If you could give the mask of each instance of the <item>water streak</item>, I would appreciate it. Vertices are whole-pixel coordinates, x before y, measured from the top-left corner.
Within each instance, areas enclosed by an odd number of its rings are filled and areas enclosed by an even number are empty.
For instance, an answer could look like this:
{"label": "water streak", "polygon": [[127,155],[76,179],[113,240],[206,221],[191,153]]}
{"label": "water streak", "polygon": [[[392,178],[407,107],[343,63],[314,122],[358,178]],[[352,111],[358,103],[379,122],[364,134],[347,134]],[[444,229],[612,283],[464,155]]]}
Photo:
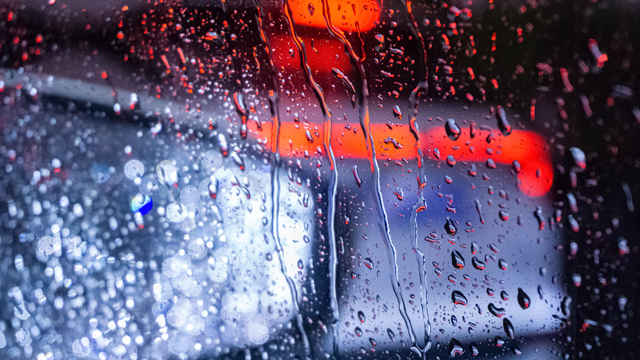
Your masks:
{"label": "water streak", "polygon": [[269,60],[273,88],[269,95],[269,99],[272,122],[272,148],[273,162],[271,172],[271,184],[272,218],[271,235],[274,240],[280,265],[280,269],[287,282],[293,306],[294,313],[296,314],[296,324],[300,333],[306,355],[310,355],[310,344],[304,326],[299,303],[299,297],[296,286],[292,278],[288,275],[282,243],[279,233],[280,179],[279,180],[280,160],[279,146],[280,134],[279,105],[279,99],[278,97],[279,89],[277,81],[275,68],[270,50],[270,45],[263,28],[263,20],[264,12],[262,7],[256,0],[256,8],[258,9],[257,22],[260,35],[265,47]]}
{"label": "water streak", "polygon": [[[389,221],[382,194],[381,187],[379,166],[376,157],[375,146],[373,136],[371,130],[371,119],[368,101],[369,96],[367,79],[364,64],[366,57],[366,53],[361,48],[361,55],[357,55],[350,42],[341,30],[337,28],[332,24],[327,0],[323,0],[323,14],[328,31],[342,43],[351,60],[357,67],[361,81],[359,88],[359,103],[360,125],[366,140],[370,161],[371,169],[373,173],[378,210],[383,220],[383,226],[382,230],[384,237],[389,261],[393,268],[393,272],[390,274],[392,287],[398,304],[400,314],[404,322],[411,339],[412,344],[416,345],[416,336],[408,314],[399,279],[399,272],[397,262],[397,253],[395,245],[391,237]],[[355,27],[358,28],[357,22]]]}
{"label": "water streak", "polygon": [[308,82],[311,86],[321,107],[324,119],[323,124],[323,146],[325,153],[329,156],[331,174],[330,175],[328,190],[328,210],[327,219],[330,259],[330,304],[332,316],[332,327],[334,328],[333,351],[337,353],[336,333],[335,329],[340,317],[339,310],[339,305],[337,299],[337,268],[338,264],[337,251],[337,247],[335,235],[335,210],[338,176],[338,172],[335,157],[331,143],[332,127],[332,116],[329,110],[323,90],[315,80],[307,59],[307,55],[305,45],[303,41],[296,33],[293,21],[293,17],[288,0],[284,0],[284,12],[287,19],[292,40],[295,44],[300,56],[300,64],[303,71]]}

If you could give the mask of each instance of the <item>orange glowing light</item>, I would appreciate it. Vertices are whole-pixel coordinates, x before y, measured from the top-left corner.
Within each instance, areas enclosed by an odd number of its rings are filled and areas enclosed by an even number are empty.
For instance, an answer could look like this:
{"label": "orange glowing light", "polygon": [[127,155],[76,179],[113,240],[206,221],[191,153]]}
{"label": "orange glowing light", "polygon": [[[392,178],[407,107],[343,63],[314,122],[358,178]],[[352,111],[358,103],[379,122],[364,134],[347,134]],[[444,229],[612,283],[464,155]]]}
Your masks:
{"label": "orange glowing light", "polygon": [[[443,161],[449,155],[453,155],[457,161],[484,162],[491,158],[496,164],[512,166],[514,160],[520,164],[517,176],[519,189],[528,196],[535,197],[545,195],[551,188],[553,181],[553,170],[549,146],[542,136],[531,131],[521,130],[513,130],[509,136],[504,136],[499,132],[493,130],[491,143],[487,143],[488,130],[477,130],[474,138],[467,132],[463,132],[457,141],[450,140],[443,127],[434,127],[426,131],[421,132],[420,137],[424,154],[433,160]],[[289,122],[282,122],[280,129],[280,141],[279,150],[282,157],[326,156],[322,146],[321,126],[317,124],[309,124]],[[407,125],[394,125],[390,127],[386,124],[372,124],[372,132],[378,160],[410,160],[416,158],[415,138]],[[337,159],[369,159],[364,136],[358,127],[347,128],[344,124],[334,124],[332,134],[332,148]],[[271,149],[271,123],[266,122],[259,130],[256,123],[249,123],[250,135],[260,140],[266,148]],[[438,160],[433,154],[436,147],[441,154]]]}
{"label": "orange glowing light", "polygon": [[326,24],[323,12],[323,1],[327,1],[328,5],[331,22],[334,26],[344,31],[367,31],[373,28],[376,24],[380,16],[381,10],[378,0],[289,0],[289,4],[293,15],[293,20],[297,25],[326,28]]}
{"label": "orange glowing light", "polygon": [[[350,71],[351,65],[348,55],[345,53],[343,45],[337,40],[330,38],[322,39],[318,38],[314,39],[302,36],[305,46],[308,64],[312,71],[318,71],[324,73],[330,72],[335,67],[345,73]],[[272,53],[274,64],[278,67],[282,67],[289,71],[301,69],[300,59],[300,55],[295,45],[290,36],[278,35],[271,38],[271,45],[274,50]]]}

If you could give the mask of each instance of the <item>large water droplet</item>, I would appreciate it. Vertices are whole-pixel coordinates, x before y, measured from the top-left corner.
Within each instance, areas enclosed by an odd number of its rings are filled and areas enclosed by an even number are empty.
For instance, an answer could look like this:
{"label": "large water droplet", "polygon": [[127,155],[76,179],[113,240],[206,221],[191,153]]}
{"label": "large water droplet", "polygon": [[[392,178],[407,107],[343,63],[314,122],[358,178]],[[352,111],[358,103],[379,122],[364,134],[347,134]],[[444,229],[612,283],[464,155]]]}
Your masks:
{"label": "large water droplet", "polygon": [[178,182],[178,170],[173,161],[171,160],[162,160],[156,167],[156,175],[159,182],[168,186],[172,186]]}
{"label": "large water droplet", "polygon": [[522,309],[527,309],[530,307],[531,301],[529,296],[520,288],[518,288],[517,298],[519,304]]}
{"label": "large water droplet", "polygon": [[503,321],[503,326],[505,333],[509,339],[513,339],[515,338],[515,334],[513,325],[510,320],[509,321],[506,317]]}
{"label": "large water droplet", "polygon": [[495,316],[499,318],[503,317],[505,314],[505,309],[497,306],[495,304],[491,303],[489,303],[488,308],[489,312]]}
{"label": "large water droplet", "polygon": [[451,253],[452,264],[455,268],[459,269],[463,269],[465,265],[464,259],[461,253],[455,250],[454,249]]}
{"label": "large water droplet", "polygon": [[450,342],[449,347],[450,357],[458,357],[463,355],[464,353],[464,349],[461,343],[457,340],[453,338],[452,338]]}
{"label": "large water droplet", "polygon": [[472,265],[478,270],[483,270],[486,268],[486,264],[482,261],[476,257],[474,257],[476,256],[472,257]]}
{"label": "large water droplet", "polygon": [[459,138],[461,134],[461,130],[460,128],[455,121],[455,119],[450,118],[445,122],[445,127],[446,133],[449,138],[454,141],[458,139]]}
{"label": "large water droplet", "polygon": [[455,235],[457,232],[457,228],[454,223],[450,218],[447,218],[446,222],[444,226],[446,232],[450,235]]}
{"label": "large water droplet", "polygon": [[463,293],[457,290],[454,290],[451,296],[452,300],[455,305],[460,305],[465,306],[468,304],[468,300],[464,295]]}

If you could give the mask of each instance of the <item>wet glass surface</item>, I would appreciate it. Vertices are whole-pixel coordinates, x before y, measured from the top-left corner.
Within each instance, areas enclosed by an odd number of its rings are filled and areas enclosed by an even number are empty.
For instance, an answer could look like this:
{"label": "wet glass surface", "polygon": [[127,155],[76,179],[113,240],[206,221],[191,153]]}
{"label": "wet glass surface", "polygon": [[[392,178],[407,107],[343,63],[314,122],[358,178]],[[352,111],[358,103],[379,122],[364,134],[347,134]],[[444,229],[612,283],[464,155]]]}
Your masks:
{"label": "wet glass surface", "polygon": [[169,0],[161,1],[0,1],[0,268],[0,354],[2,359],[385,359],[508,358],[631,359],[638,340],[637,316],[639,151],[638,48],[640,5],[634,1],[423,1],[331,0],[235,1]]}

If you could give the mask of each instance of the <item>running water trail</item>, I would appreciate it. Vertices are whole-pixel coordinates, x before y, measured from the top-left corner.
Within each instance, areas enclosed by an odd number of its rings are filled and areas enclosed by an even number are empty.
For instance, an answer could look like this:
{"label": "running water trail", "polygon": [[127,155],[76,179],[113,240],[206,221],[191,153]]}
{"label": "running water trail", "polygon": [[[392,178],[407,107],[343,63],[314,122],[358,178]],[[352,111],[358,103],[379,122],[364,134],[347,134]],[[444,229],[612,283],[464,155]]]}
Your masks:
{"label": "running water trail", "polygon": [[321,107],[324,119],[323,124],[323,145],[325,153],[329,156],[331,176],[330,176],[328,190],[328,210],[327,219],[330,256],[330,305],[332,314],[333,340],[333,350],[337,355],[336,326],[340,318],[339,309],[339,305],[337,299],[337,267],[338,263],[337,254],[337,245],[335,237],[335,210],[338,176],[338,172],[335,157],[331,143],[332,125],[332,116],[329,110],[323,90],[315,80],[312,72],[307,60],[307,55],[305,45],[303,41],[296,33],[293,21],[293,17],[288,0],[284,0],[284,12],[287,19],[291,36],[299,53],[301,67],[308,82],[311,86]]}
{"label": "running water trail", "polygon": [[[419,126],[417,122],[418,104],[420,91],[423,91],[428,97],[429,87],[429,69],[426,44],[423,36],[419,29],[417,21],[414,14],[411,0],[401,0],[406,10],[410,20],[410,27],[413,34],[419,41],[422,56],[423,80],[419,82],[412,92],[409,99],[412,110],[412,116],[410,122],[410,126],[416,140],[416,153],[418,165],[419,189],[419,198],[416,204],[416,209],[424,204],[424,196],[421,188],[424,170],[422,166],[422,146],[419,135]],[[421,306],[424,328],[424,344],[421,350],[423,359],[426,359],[426,355],[431,346],[430,336],[431,326],[429,318],[428,303],[428,294],[425,284],[424,259],[424,254],[417,248],[417,213],[414,213],[415,218],[412,224],[414,228],[414,243],[420,274]]]}
{"label": "running water trail", "polygon": [[280,269],[287,282],[296,319],[296,323],[302,339],[305,353],[308,357],[311,354],[308,336],[304,327],[303,320],[300,310],[299,297],[294,281],[288,274],[285,261],[284,251],[279,233],[280,193],[280,180],[279,176],[280,162],[279,142],[280,138],[279,97],[278,98],[279,89],[277,81],[277,76],[270,49],[270,44],[265,34],[263,26],[263,18],[264,11],[260,3],[256,0],[255,4],[258,11],[257,18],[257,22],[261,39],[265,45],[265,50],[268,56],[273,90],[269,94],[269,100],[272,123],[272,148],[273,162],[271,172],[271,184],[272,218],[271,235],[274,240],[280,265]]}
{"label": "running water trail", "polygon": [[[395,245],[391,237],[389,221],[382,194],[380,180],[380,172],[376,156],[374,140],[371,131],[371,121],[368,100],[369,95],[368,86],[364,64],[366,57],[364,49],[361,49],[361,56],[357,55],[351,44],[342,31],[334,26],[331,21],[329,8],[327,0],[322,0],[323,8],[323,15],[328,31],[342,43],[346,51],[358,70],[361,81],[358,91],[359,101],[360,125],[366,140],[370,161],[371,169],[373,173],[377,203],[380,215],[383,220],[383,226],[382,231],[384,236],[389,262],[393,266],[393,271],[390,275],[391,279],[392,288],[398,304],[400,314],[409,333],[412,345],[412,350],[416,350],[416,337],[415,332],[408,314],[399,279],[399,273],[397,261],[397,253]],[[355,27],[358,28],[357,22]]]}
{"label": "running water trail", "polygon": [[419,125],[417,121],[419,95],[421,91],[427,92],[426,83],[420,83],[412,92],[409,99],[411,110],[411,116],[409,121],[411,131],[416,141],[416,153],[418,169],[418,182],[418,196],[411,219],[411,225],[413,229],[414,241],[414,250],[416,254],[416,261],[418,266],[419,278],[420,300],[424,334],[423,339],[423,345],[415,344],[424,359],[426,359],[426,352],[431,348],[431,343],[429,339],[431,328],[429,317],[428,304],[428,293],[425,282],[425,257],[418,244],[418,234],[417,217],[420,209],[424,206],[425,202],[423,189],[425,185],[424,170],[422,166],[423,157],[421,140],[419,136],[420,132]]}

